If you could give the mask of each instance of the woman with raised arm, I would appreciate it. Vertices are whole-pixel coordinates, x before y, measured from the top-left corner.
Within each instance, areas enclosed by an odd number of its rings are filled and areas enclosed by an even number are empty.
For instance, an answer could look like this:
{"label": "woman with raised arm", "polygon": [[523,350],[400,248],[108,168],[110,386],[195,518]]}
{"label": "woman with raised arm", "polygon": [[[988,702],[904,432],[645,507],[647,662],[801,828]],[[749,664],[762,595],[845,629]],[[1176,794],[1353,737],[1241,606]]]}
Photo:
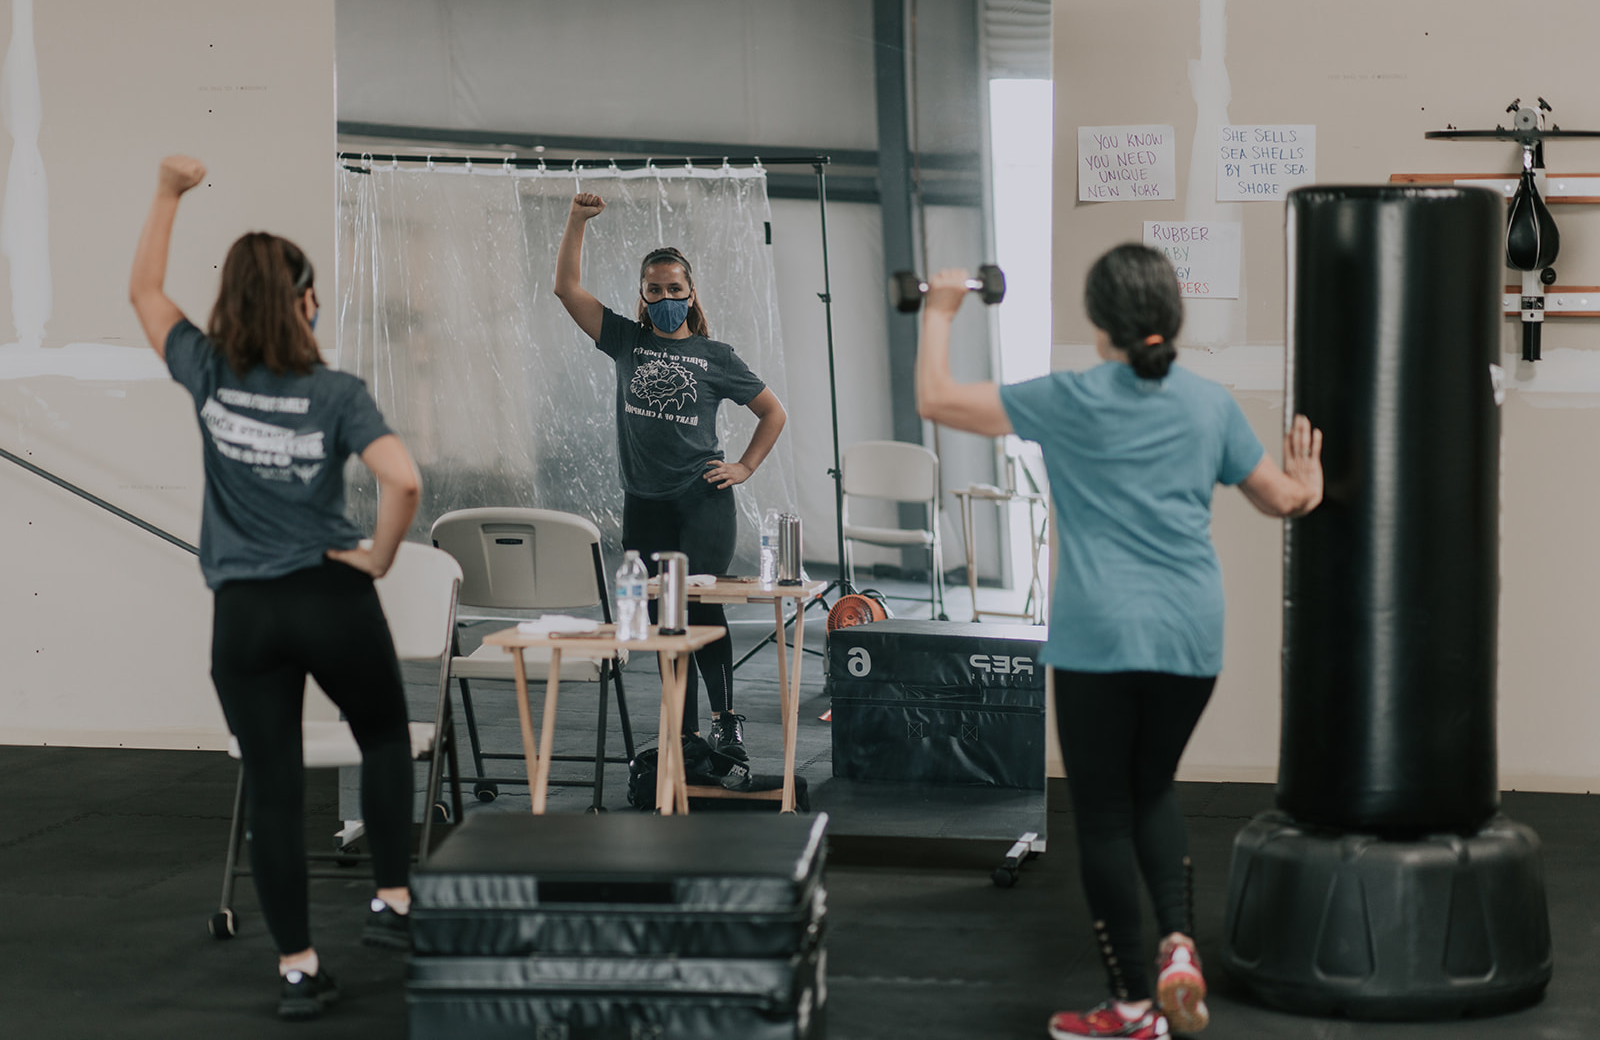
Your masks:
{"label": "woman with raised arm", "polygon": [[[1058,1012],[1047,1025],[1051,1036],[1153,1038],[1199,1030],[1209,1022],[1192,918],[1192,879],[1185,829],[1173,782],[1178,761],[1213,690],[1222,662],[1224,604],[1220,569],[1210,535],[1212,493],[1216,484],[1237,485],[1254,507],[1271,517],[1303,517],[1322,500],[1321,433],[1298,415],[1285,438],[1283,469],[1268,456],[1229,391],[1174,364],[1183,307],[1175,273],[1160,252],[1132,243],[1100,256],[1088,274],[1084,299],[1102,364],[1083,372],[1063,371],[1015,385],[957,384],[949,367],[951,322],[966,296],[964,271],[935,274],[927,293],[915,379],[920,414],[944,425],[994,437],[1012,433],[1041,444],[1057,518],[1057,570],[1044,662],[1052,667],[1057,724],[1074,806],[1084,887],[1112,998],[1084,1012]],[[1154,990],[1143,959],[1137,875],[1142,871],[1162,938]]]}
{"label": "woman with raised arm", "polygon": [[[205,485],[200,543],[201,571],[215,598],[210,671],[230,730],[240,746],[251,834],[251,862],[263,915],[280,954],[280,1017],[313,1018],[339,997],[335,980],[319,960],[309,934],[303,812],[304,790],[301,720],[306,675],[311,674],[346,717],[363,754],[361,798],[377,886],[362,939],[370,945],[409,949],[409,874],[413,777],[404,689],[393,643],[373,582],[390,568],[419,500],[416,468],[400,439],[388,429],[362,381],[323,364],[313,335],[318,309],[312,265],[295,244],[262,231],[245,234],[229,249],[207,331],[195,327],[163,290],[171,234],[181,195],[205,179],[200,161],[175,155],[162,161],[156,193],[134,259],[129,296],[150,344],[192,397],[202,432]],[[355,454],[376,476],[381,500],[370,545],[345,515],[343,462]]]}
{"label": "woman with raised arm", "polygon": [[[625,318],[609,309],[581,285],[581,250],[585,225],[606,208],[600,196],[582,192],[574,197],[558,254],[554,292],[577,325],[617,366],[616,409],[621,479],[624,492],[623,546],[640,552],[654,574],[651,553],[676,549],[687,554],[691,573],[725,574],[733,555],[737,528],[733,487],[748,480],[773,447],[787,419],[782,403],[728,344],[711,339],[689,261],[674,247],[661,247],[644,256],[639,273],[639,298],[634,319]],[[732,711],[732,642],[726,636],[692,655],[683,721],[684,733],[699,733],[696,670],[703,677],[714,716],[710,744],[735,759],[747,761],[740,716]],[[749,443],[737,461],[728,462],[717,439],[716,416],[723,399],[750,409],[759,420]],[[690,624],[726,626],[725,609],[719,604],[690,604]]]}

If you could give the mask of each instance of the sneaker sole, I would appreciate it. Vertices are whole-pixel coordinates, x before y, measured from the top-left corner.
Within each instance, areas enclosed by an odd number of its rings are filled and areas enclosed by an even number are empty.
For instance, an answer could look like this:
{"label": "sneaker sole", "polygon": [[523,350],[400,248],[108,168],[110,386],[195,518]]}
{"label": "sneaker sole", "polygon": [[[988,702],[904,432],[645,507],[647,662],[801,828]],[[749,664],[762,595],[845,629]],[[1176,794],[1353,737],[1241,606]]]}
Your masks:
{"label": "sneaker sole", "polygon": [[1207,991],[1202,977],[1185,972],[1158,982],[1158,1001],[1161,1011],[1167,1018],[1172,1031],[1186,1033],[1198,1032],[1206,1028],[1209,1023],[1209,1013],[1204,1001]]}
{"label": "sneaker sole", "polygon": [[280,1000],[277,1013],[279,1018],[290,1021],[302,1021],[320,1017],[326,1008],[338,1002],[339,994],[337,989],[314,997],[300,998],[287,1001]]}

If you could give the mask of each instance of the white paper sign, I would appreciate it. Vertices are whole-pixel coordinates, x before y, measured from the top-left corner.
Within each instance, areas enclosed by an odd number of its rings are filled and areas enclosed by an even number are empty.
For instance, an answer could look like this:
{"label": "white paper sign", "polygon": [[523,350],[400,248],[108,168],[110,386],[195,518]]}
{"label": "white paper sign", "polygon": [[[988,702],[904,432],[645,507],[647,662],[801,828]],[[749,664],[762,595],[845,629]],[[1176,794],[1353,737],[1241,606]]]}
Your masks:
{"label": "white paper sign", "polygon": [[1144,243],[1162,252],[1172,263],[1177,273],[1182,296],[1194,298],[1236,299],[1239,295],[1241,223],[1195,223],[1146,221],[1144,225]]}
{"label": "white paper sign", "polygon": [[1078,127],[1079,201],[1176,200],[1175,151],[1173,126]]}
{"label": "white paper sign", "polygon": [[1217,200],[1222,201],[1261,201],[1281,200],[1291,188],[1315,182],[1315,125],[1233,125],[1218,127],[1217,152]]}

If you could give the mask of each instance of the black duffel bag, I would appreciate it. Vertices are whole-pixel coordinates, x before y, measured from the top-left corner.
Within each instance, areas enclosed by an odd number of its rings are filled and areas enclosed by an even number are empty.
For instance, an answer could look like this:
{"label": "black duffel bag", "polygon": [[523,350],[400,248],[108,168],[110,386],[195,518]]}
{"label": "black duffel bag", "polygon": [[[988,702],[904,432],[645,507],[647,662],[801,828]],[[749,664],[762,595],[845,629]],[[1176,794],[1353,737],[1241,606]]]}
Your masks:
{"label": "black duffel bag", "polygon": [[[684,758],[686,781],[691,786],[715,786],[739,793],[780,790],[783,785],[782,775],[753,774],[748,765],[713,748],[701,736],[684,737]],[[657,780],[657,748],[640,750],[629,764],[628,801],[635,808],[646,811],[654,810]],[[689,802],[693,811],[777,811],[782,803],[773,799],[698,798],[691,796]],[[795,803],[797,811],[810,812],[809,795],[805,778],[797,775],[795,779]]]}

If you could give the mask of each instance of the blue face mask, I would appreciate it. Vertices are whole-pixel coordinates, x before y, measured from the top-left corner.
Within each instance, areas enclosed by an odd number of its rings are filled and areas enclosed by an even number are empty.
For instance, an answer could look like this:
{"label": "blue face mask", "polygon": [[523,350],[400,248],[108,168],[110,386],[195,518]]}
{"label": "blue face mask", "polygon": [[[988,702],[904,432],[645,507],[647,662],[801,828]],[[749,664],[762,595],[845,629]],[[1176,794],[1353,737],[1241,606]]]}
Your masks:
{"label": "blue face mask", "polygon": [[669,334],[676,331],[686,319],[690,304],[690,299],[664,299],[647,303],[646,309],[652,326],[658,331]]}
{"label": "blue face mask", "polygon": [[311,330],[315,331],[320,313],[320,308],[314,311],[309,323]]}

